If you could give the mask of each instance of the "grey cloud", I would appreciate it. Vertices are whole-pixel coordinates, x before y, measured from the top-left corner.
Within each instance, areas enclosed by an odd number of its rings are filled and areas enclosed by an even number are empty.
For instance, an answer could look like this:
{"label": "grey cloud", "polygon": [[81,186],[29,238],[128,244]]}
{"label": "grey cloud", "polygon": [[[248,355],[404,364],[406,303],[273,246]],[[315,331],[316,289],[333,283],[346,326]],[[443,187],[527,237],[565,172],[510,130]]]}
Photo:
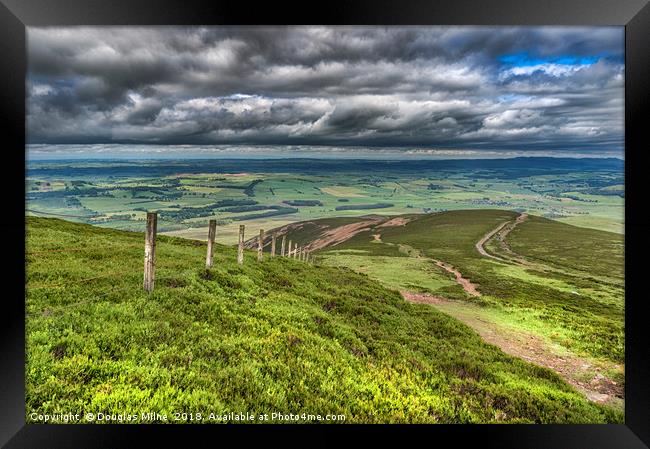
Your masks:
{"label": "grey cloud", "polygon": [[[565,149],[609,146],[622,149],[623,35],[621,28],[592,28],[378,27],[72,27],[68,28],[28,28],[28,140],[35,143],[70,142],[156,142],[160,143],[378,145],[434,145]],[[568,56],[601,58],[597,64],[577,66],[543,63],[535,69],[510,66],[499,61],[501,55],[525,53],[538,60]]]}

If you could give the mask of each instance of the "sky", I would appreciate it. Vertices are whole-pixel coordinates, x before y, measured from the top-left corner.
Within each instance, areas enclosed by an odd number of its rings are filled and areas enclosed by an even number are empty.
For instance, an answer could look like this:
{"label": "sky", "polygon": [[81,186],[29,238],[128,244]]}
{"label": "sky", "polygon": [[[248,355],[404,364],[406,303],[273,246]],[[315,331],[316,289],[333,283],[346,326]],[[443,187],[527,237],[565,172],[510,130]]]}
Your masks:
{"label": "sky", "polygon": [[489,154],[571,155],[622,156],[624,136],[624,27],[374,27],[300,27],[106,27],[28,28],[27,137],[31,151],[44,155],[143,153],[155,147],[159,153],[180,154],[207,153],[248,154],[316,152],[422,155]]}

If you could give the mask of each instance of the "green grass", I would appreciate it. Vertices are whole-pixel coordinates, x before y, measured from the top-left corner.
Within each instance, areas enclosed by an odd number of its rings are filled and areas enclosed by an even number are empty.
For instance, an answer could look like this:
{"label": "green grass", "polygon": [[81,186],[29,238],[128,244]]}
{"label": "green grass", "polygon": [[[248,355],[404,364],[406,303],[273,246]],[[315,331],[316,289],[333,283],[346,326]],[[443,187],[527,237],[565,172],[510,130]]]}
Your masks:
{"label": "green grass", "polygon": [[447,297],[460,298],[465,298],[465,294],[460,286],[440,268],[429,260],[406,257],[378,256],[369,257],[365,251],[340,250],[329,252],[324,260],[325,265],[332,266],[347,267],[357,272],[363,273],[393,289],[429,293],[437,293],[444,291]]}
{"label": "green grass", "polygon": [[[476,303],[506,311],[518,323],[524,318],[542,334],[575,353],[616,363],[624,363],[624,295],[622,282],[623,252],[623,237],[618,234],[577,227],[533,216],[517,227],[508,237],[512,249],[533,261],[549,266],[553,271],[542,272],[497,262],[480,255],[475,247],[476,242],[485,234],[505,221],[512,220],[518,215],[514,212],[498,210],[466,210],[420,215],[405,226],[376,228],[358,234],[342,244],[317,252],[324,259],[334,258],[332,263],[341,258],[335,251],[363,251],[367,260],[350,260],[349,267],[376,266],[372,258],[408,256],[398,247],[414,249],[411,253],[447,262],[457,267],[464,276],[477,284],[483,296],[479,298],[466,298]],[[396,286],[394,280],[402,276],[405,281],[425,275],[433,277],[425,291],[451,298],[458,298],[457,294],[445,287],[435,288],[435,284],[450,277],[443,272],[424,271],[419,276],[401,268],[402,264],[396,262],[394,271],[386,270],[374,271],[374,277],[389,286]],[[381,233],[382,244],[375,242],[372,234]],[[312,225],[315,229],[321,222],[317,221]]]}
{"label": "green grass", "polygon": [[589,274],[612,278],[622,284],[624,277],[623,273],[624,261],[624,237],[619,234],[573,226],[542,218],[533,216],[514,229],[508,238],[509,243],[512,249],[528,258],[571,270],[582,269]]}
{"label": "green grass", "polygon": [[26,420],[31,413],[134,413],[148,412],[229,413],[345,413],[347,422],[406,422],[463,423],[491,422],[584,423],[622,422],[622,413],[589,402],[551,371],[511,357],[483,341],[472,329],[430,307],[406,303],[397,293],[352,270],[308,265],[292,260],[278,258],[257,263],[253,252],[247,253],[244,267],[235,263],[235,249],[217,245],[214,270],[203,269],[205,247],[202,243],[160,236],[157,247],[157,284],[153,295],[142,292],[143,235],[70,223],[59,220],[27,217]]}

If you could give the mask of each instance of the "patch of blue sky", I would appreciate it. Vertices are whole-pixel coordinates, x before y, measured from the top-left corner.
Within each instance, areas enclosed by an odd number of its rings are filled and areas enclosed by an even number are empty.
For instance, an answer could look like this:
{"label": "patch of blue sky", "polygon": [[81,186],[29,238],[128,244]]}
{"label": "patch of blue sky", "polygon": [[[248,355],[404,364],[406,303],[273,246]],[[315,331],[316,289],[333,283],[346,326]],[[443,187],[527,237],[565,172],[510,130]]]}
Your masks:
{"label": "patch of blue sky", "polygon": [[497,97],[497,101],[502,102],[513,102],[519,100],[525,99],[530,97],[518,94],[507,93],[509,94],[504,94]]}
{"label": "patch of blue sky", "polygon": [[527,67],[547,64],[570,65],[591,65],[596,63],[603,55],[582,56],[572,55],[561,55],[550,57],[531,56],[528,52],[522,52],[518,53],[501,55],[497,59],[503,64],[515,67]]}

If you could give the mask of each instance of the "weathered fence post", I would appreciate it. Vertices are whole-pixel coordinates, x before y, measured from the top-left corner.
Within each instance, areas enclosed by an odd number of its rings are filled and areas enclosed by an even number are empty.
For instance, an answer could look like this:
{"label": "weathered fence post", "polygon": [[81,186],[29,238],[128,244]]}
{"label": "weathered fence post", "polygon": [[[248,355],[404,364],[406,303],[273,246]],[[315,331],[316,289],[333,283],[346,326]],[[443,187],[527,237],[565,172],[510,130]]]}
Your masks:
{"label": "weathered fence post", "polygon": [[280,256],[283,257],[285,256],[285,248],[286,234],[282,236],[281,247]]}
{"label": "weathered fence post", "polygon": [[216,220],[209,220],[208,240],[207,247],[206,264],[206,268],[211,268],[213,264],[213,250],[214,242],[216,234]]}
{"label": "weathered fence post", "polygon": [[275,257],[276,247],[276,235],[274,232],[271,236],[271,251],[270,256],[271,258]]}
{"label": "weathered fence post", "polygon": [[237,253],[237,263],[241,265],[244,261],[244,237],[245,225],[240,225],[239,228],[238,255]]}
{"label": "weathered fence post", "polygon": [[144,290],[150,293],[154,290],[155,270],[155,250],[157,227],[157,213],[151,213],[147,212],[147,220],[145,238],[144,265],[144,283],[143,281]]}
{"label": "weathered fence post", "polygon": [[299,260],[302,261],[303,261],[303,247],[301,246],[299,250]]}
{"label": "weathered fence post", "polygon": [[258,253],[257,260],[262,262],[263,258],[264,234],[264,230],[260,228],[259,232],[258,245]]}
{"label": "weathered fence post", "polygon": [[288,246],[286,254],[286,257],[289,258],[291,257],[292,246],[292,242],[290,239],[288,242]]}

